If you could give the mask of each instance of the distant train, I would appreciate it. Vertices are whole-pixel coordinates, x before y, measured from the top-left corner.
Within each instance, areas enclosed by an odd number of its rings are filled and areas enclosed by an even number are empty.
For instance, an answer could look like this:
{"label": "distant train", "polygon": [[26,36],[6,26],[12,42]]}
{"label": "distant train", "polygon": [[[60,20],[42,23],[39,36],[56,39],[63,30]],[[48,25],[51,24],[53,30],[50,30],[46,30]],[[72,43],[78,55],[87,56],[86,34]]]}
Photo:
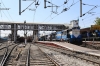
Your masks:
{"label": "distant train", "polygon": [[68,41],[70,43],[80,43],[81,45],[82,41],[82,38],[80,32],[80,28],[78,22],[78,20],[75,20],[71,21],[71,23],[69,29],[68,29],[61,31],[56,32],[56,40],[61,41]]}
{"label": "distant train", "polygon": [[94,39],[92,38],[97,38],[94,40],[100,40],[100,31],[98,30],[92,30],[88,31],[85,31],[81,33],[82,37],[83,38],[87,38],[89,40],[87,41],[92,40]]}
{"label": "distant train", "polygon": [[8,41],[8,38],[6,37],[2,38],[4,37],[0,37],[0,42],[4,42]]}

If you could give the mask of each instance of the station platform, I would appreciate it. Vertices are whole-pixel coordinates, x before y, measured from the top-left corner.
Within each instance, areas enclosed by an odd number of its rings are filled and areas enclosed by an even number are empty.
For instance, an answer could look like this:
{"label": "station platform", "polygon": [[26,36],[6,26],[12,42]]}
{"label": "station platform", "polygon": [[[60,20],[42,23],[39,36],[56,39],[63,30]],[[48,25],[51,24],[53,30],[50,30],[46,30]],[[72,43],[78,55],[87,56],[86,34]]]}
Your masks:
{"label": "station platform", "polygon": [[49,43],[58,45],[73,51],[76,51],[84,53],[93,55],[98,56],[100,56],[100,51],[98,50],[93,50],[88,48],[82,47],[72,44],[65,42],[58,42],[54,41],[56,42],[52,41],[38,41],[38,43],[43,43],[48,44]]}

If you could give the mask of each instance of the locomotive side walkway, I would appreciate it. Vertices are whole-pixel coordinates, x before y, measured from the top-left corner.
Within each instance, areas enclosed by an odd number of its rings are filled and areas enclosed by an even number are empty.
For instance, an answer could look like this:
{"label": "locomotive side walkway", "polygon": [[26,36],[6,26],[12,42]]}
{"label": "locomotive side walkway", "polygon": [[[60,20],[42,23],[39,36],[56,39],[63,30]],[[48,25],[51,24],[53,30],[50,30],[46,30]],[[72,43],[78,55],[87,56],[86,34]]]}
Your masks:
{"label": "locomotive side walkway", "polygon": [[72,44],[65,42],[60,42],[48,41],[38,41],[38,43],[43,43],[47,44],[50,43],[58,45],[69,49],[73,51],[76,51],[84,53],[93,55],[100,56],[100,51],[98,50],[94,50],[82,47]]}
{"label": "locomotive side walkway", "polygon": [[100,41],[82,41],[85,42],[91,42],[94,43],[92,42],[96,43],[100,43]]}

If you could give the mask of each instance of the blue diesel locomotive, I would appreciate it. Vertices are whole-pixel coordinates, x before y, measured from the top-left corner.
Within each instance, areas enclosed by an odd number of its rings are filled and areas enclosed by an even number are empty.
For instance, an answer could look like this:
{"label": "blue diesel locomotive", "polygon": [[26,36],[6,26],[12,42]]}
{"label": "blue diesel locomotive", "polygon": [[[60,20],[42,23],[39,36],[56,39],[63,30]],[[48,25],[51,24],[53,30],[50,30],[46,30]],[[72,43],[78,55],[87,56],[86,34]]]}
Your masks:
{"label": "blue diesel locomotive", "polygon": [[65,30],[56,32],[56,40],[61,41],[68,41],[70,43],[80,43],[81,45],[82,41],[82,40],[80,32],[80,28],[78,22],[78,20],[72,20],[70,23],[69,28]]}

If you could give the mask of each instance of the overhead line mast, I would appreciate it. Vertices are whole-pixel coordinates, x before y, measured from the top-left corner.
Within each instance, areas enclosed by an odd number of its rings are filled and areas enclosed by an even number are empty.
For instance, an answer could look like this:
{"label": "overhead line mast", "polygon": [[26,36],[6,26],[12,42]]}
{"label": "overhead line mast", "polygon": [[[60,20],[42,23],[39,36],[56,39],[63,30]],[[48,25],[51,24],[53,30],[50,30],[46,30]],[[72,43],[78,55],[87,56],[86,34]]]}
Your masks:
{"label": "overhead line mast", "polygon": [[[23,10],[21,10],[21,0],[19,0],[19,15],[21,15],[21,13],[22,13],[26,10],[34,3],[35,3],[36,9],[40,4],[37,2],[39,1],[33,0],[32,0],[33,2]],[[32,1],[30,0],[22,0],[25,1]]]}
{"label": "overhead line mast", "polygon": [[80,0],[80,17],[82,17],[82,0]]}
{"label": "overhead line mast", "polygon": [[19,0],[19,15],[21,15],[21,0]]}

